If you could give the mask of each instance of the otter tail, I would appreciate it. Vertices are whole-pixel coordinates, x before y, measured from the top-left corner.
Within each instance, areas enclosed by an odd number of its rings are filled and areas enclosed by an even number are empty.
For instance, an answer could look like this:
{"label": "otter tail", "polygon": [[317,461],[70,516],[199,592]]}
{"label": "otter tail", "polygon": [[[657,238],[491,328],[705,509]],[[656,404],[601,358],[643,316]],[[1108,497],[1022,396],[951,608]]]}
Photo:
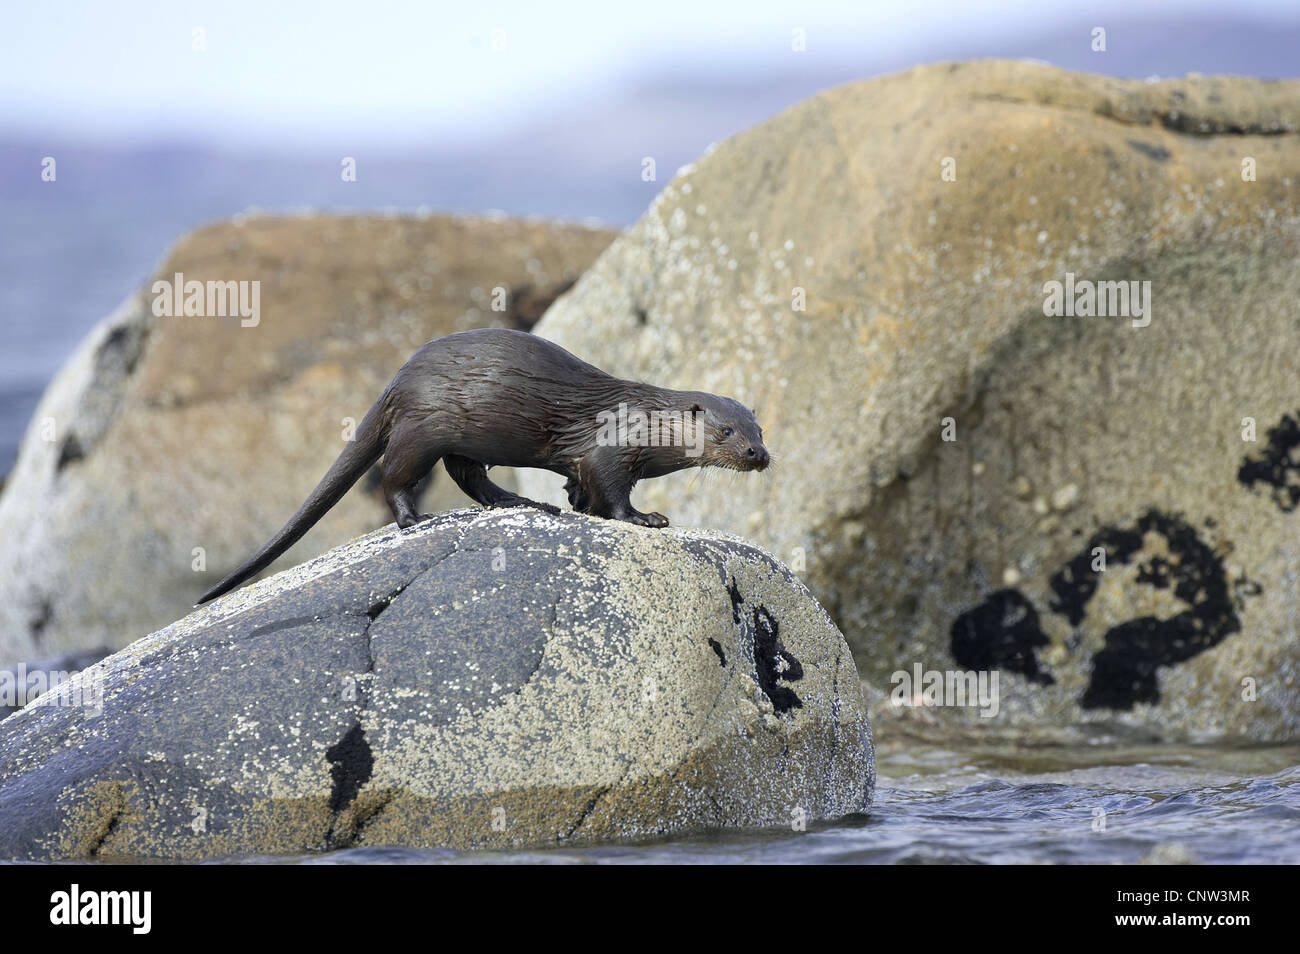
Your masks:
{"label": "otter tail", "polygon": [[257,574],[287,550],[326,514],[383,454],[387,440],[387,428],[384,422],[384,401],[382,398],[364,417],[355,435],[292,518],[249,560],[201,596],[196,606],[205,603],[237,587]]}

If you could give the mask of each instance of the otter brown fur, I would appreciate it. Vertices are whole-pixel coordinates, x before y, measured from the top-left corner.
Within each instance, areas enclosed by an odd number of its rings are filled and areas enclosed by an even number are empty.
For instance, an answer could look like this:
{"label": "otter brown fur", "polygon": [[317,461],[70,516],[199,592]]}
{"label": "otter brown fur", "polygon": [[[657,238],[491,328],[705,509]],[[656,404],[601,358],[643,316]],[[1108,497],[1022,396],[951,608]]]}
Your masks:
{"label": "otter brown fur", "polygon": [[[581,512],[651,527],[668,526],[663,514],[638,512],[629,502],[635,483],[690,467],[716,466],[745,471],[766,469],[770,459],[754,414],[736,401],[703,392],[677,391],[615,378],[548,341],[528,333],[501,329],[481,329],[446,335],[424,344],[403,366],[357,428],[355,436],[288,523],[249,560],[199,598],[202,604],[251,579],[304,535],[381,456],[382,489],[398,526],[405,529],[420,521],[415,504],[415,488],[441,458],[451,479],[470,497],[483,506],[535,506],[557,513],[558,509],[512,494],[488,480],[487,469],[493,466],[540,468],[564,475],[570,503]],[[663,420],[689,422],[672,426],[673,441],[609,441],[610,415],[637,411]]]}

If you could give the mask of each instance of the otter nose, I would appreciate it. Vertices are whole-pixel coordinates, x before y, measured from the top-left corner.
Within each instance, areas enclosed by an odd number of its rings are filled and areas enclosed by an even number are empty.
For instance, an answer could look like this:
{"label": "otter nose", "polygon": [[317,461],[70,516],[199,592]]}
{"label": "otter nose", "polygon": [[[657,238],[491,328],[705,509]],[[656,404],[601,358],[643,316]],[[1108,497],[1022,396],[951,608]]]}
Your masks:
{"label": "otter nose", "polygon": [[769,460],[769,455],[765,448],[761,447],[750,446],[745,453],[746,458],[752,461],[760,467],[766,465]]}

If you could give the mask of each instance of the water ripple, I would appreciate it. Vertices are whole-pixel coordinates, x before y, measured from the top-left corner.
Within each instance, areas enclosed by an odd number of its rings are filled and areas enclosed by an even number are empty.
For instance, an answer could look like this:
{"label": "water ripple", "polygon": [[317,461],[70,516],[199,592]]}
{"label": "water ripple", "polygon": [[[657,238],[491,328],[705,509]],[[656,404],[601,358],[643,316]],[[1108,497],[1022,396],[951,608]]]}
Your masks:
{"label": "water ripple", "polygon": [[1253,864],[1300,863],[1300,746],[1245,749],[1190,747],[1099,748],[1087,746],[1021,753],[1009,748],[966,748],[960,754],[944,747],[909,745],[903,753],[882,752],[878,796],[871,812],[798,832],[774,829],[712,833],[639,844],[505,853],[468,853],[379,847],[354,849],[304,859],[250,858],[244,862],[429,864],[433,863],[718,863],[849,864],[1164,863]]}

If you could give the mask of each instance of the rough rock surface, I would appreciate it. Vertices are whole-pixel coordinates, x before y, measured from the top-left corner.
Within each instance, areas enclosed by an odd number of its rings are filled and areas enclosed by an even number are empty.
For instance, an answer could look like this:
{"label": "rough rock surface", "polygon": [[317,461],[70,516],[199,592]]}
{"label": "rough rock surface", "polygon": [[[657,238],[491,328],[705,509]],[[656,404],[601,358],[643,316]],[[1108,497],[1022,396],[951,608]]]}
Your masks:
{"label": "rough rock surface", "polygon": [[[411,353],[434,336],[480,326],[528,327],[614,237],[609,231],[508,220],[312,216],[239,219],[199,230],[183,238],[145,286],[90,334],[44,394],[0,499],[0,663],[45,656],[153,631],[186,613],[201,592],[254,551],[293,513],[342,448],[348,419],[359,420]],[[152,285],[179,272],[189,281],[260,281],[260,323],[245,328],[238,318],[154,316]],[[364,481],[276,566],[291,565],[392,520],[375,482]],[[439,470],[424,504],[426,511],[465,506],[468,501]]]}
{"label": "rough rock surface", "polygon": [[[1300,83],[1206,77],[1144,83],[1069,73],[1028,62],[936,65],[828,91],[723,144],[677,177],[538,325],[538,332],[619,376],[731,394],[756,409],[776,464],[763,478],[683,474],[642,485],[634,502],[683,524],[718,527],[753,538],[793,566],[838,621],[870,683],[887,690],[895,670],[1001,670],[1000,724],[1114,727],[1172,737],[1300,738],[1300,644],[1296,641],[1300,459],[1300,268]],[[1140,328],[1128,317],[1047,317],[1045,283],[1077,280],[1150,282],[1150,323]],[[534,471],[521,475],[523,492],[560,501],[556,480]],[[938,715],[981,722],[974,710],[947,708]],[[1109,554],[1105,571],[1091,569],[1096,547]],[[1248,417],[1258,439],[1242,440]]]}
{"label": "rough rock surface", "polygon": [[[711,532],[655,531],[573,514],[557,517],[521,510],[450,512],[402,533],[390,527],[228,596],[119,652],[0,723],[0,857],[134,859],[295,853],[364,845],[499,848],[633,838],[708,828],[787,825],[867,810],[875,781],[867,716],[852,655],[826,613],[787,569],[750,543]],[[96,681],[97,710],[69,703],[87,680]]]}

